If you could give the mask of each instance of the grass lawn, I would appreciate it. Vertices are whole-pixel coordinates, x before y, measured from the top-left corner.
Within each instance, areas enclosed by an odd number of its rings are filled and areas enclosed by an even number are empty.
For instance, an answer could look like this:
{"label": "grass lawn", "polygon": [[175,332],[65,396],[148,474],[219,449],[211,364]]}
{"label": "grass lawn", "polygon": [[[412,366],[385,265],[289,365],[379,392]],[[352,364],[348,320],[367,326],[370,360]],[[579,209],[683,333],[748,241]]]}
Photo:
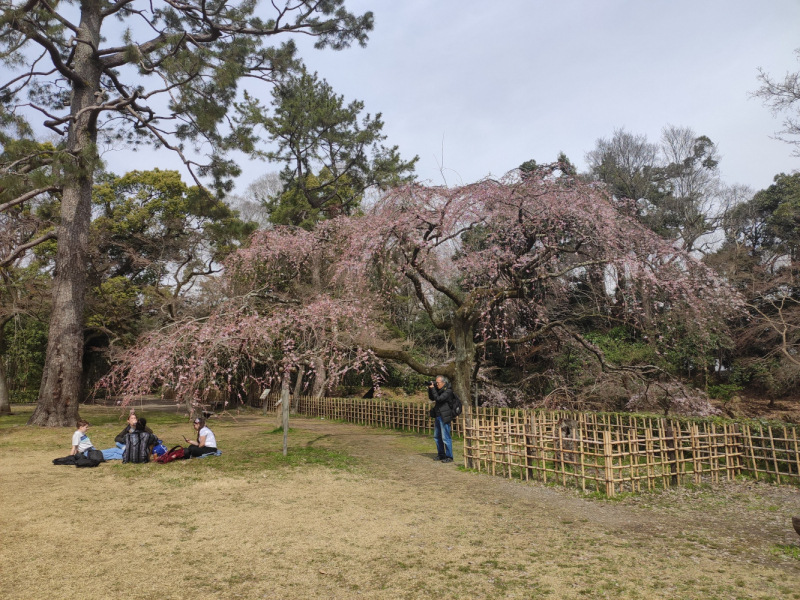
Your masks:
{"label": "grass lawn", "polygon": [[[718,489],[648,495],[622,502],[600,502],[560,488],[503,481],[434,462],[431,437],[293,417],[289,457],[281,456],[282,437],[273,417],[256,412],[210,422],[224,455],[167,464],[123,465],[118,461],[90,469],[51,465],[51,459],[68,454],[72,429],[41,429],[24,426],[32,408],[15,408],[15,416],[0,418],[0,489],[2,541],[0,545],[0,588],[7,599],[100,598],[288,598],[800,598],[800,563],[792,538],[781,529],[785,514],[800,509],[800,494],[773,486],[737,483]],[[87,406],[80,412],[92,425],[88,434],[97,448],[111,447],[125,420],[118,410]],[[154,432],[170,446],[193,434],[186,418],[169,412],[144,413]],[[731,521],[739,529],[714,526]]]}

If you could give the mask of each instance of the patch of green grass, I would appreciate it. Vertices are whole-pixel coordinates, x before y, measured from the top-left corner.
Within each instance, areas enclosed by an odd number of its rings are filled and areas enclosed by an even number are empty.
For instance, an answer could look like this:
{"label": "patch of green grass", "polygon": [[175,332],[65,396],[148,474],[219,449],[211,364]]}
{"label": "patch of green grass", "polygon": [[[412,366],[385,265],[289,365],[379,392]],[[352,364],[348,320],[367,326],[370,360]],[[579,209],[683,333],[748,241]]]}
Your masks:
{"label": "patch of green grass", "polygon": [[[284,433],[283,432],[283,428],[281,427],[276,427],[276,428],[270,431],[266,432],[267,435],[280,434]],[[290,427],[288,430],[288,434],[296,433],[296,430]]]}
{"label": "patch of green grass", "polygon": [[772,546],[771,550],[772,554],[777,555],[782,555],[796,560],[800,560],[800,546],[793,544],[778,544]]}

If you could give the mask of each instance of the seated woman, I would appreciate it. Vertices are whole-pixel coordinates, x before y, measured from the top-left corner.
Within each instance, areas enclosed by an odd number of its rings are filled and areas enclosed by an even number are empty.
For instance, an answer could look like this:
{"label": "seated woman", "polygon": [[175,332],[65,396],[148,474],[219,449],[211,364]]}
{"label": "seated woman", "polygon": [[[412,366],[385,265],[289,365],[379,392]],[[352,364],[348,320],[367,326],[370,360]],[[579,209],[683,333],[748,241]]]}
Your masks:
{"label": "seated woman", "polygon": [[102,450],[103,456],[105,460],[121,460],[123,456],[123,452],[125,448],[125,435],[130,432],[135,430],[138,423],[138,419],[135,413],[131,412],[128,418],[126,426],[119,435],[116,436],[115,441],[116,447]]}
{"label": "seated woman", "polygon": [[198,457],[207,454],[217,453],[217,447],[215,435],[209,428],[205,426],[205,419],[197,417],[194,421],[194,427],[197,432],[197,441],[190,441],[184,437],[184,439],[189,445],[185,453],[185,458]]}

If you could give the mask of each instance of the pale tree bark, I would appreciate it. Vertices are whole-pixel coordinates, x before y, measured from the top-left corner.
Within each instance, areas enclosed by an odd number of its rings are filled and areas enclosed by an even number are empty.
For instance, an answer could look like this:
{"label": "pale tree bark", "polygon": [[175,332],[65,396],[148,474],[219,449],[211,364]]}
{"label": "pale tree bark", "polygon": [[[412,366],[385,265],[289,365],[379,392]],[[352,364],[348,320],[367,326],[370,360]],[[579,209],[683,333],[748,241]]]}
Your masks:
{"label": "pale tree bark", "polygon": [[293,394],[292,411],[297,412],[299,408],[299,399],[302,393],[303,383],[303,379],[305,372],[305,365],[301,364],[298,368],[294,390]]}
{"label": "pale tree bark", "polygon": [[101,10],[99,3],[82,3],[81,21],[77,36],[73,69],[82,82],[74,82],[71,98],[71,114],[74,118],[68,130],[67,149],[75,159],[75,170],[64,184],[60,211],[61,221],[58,227],[58,245],[46,358],[37,406],[29,421],[29,425],[52,426],[73,426],[78,417],[78,404],[82,396],[83,318],[87,282],[86,273],[94,164],[96,157],[96,113],[88,109],[96,104],[101,72],[100,65],[93,57],[93,48],[97,48],[100,42]]}
{"label": "pale tree bark", "polygon": [[312,396],[315,398],[321,398],[324,396],[326,385],[326,371],[324,361],[320,358],[315,358],[313,361],[315,373],[314,374],[314,383],[312,391]]}

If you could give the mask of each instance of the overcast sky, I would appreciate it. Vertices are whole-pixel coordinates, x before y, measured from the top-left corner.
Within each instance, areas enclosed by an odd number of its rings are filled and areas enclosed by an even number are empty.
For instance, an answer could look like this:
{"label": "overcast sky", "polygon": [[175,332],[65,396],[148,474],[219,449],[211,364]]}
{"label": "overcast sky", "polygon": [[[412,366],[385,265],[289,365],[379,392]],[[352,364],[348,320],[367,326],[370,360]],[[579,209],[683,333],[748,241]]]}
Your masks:
{"label": "overcast sky", "polygon": [[[527,160],[552,161],[561,150],[583,169],[584,155],[599,137],[609,137],[618,126],[656,141],[664,124],[687,126],[717,142],[722,155],[721,170],[725,181],[744,183],[759,189],[770,184],[775,174],[800,169],[800,159],[791,156],[791,147],[771,138],[781,125],[759,101],[747,95],[757,88],[757,67],[779,76],[800,69],[794,50],[800,46],[800,0],[743,1],[739,0],[689,1],[594,0],[551,2],[508,0],[501,2],[467,0],[348,0],[347,5],[354,12],[374,11],[376,24],[367,47],[335,52],[314,50],[306,40],[299,40],[304,61],[348,100],[363,99],[369,112],[382,112],[389,144],[398,144],[403,157],[420,156],[417,171],[420,179],[442,184],[441,163],[447,183],[471,182],[490,174],[499,175]],[[166,151],[158,154],[115,152],[104,155],[110,169],[119,173],[132,168],[179,166]],[[246,162],[237,190],[265,171],[278,169],[272,164]]]}

